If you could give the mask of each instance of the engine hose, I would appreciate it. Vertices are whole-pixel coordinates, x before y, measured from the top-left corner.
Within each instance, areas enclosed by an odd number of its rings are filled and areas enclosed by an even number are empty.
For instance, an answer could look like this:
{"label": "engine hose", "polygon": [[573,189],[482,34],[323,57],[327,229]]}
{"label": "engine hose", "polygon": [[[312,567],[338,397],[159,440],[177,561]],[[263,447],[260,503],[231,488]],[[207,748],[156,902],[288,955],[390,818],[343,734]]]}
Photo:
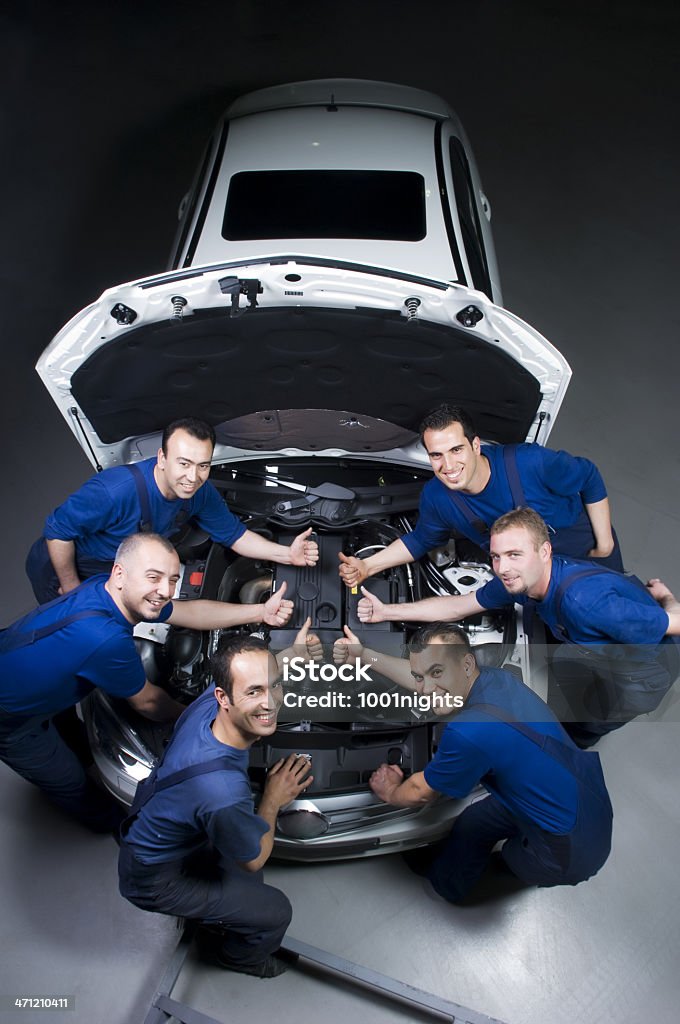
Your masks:
{"label": "engine hose", "polygon": [[257,604],[261,602],[263,597],[267,592],[271,592],[272,584],[272,578],[270,574],[266,576],[259,577],[243,584],[238,593],[238,599],[241,604]]}

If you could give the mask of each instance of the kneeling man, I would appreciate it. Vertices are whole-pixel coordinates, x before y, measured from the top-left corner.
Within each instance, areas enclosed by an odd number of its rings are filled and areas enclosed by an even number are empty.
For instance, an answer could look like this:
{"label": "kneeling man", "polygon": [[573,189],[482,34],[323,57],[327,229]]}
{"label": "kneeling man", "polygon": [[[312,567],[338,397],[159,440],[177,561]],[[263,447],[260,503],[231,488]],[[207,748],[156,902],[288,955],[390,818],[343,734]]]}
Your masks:
{"label": "kneeling man", "polygon": [[[399,766],[383,764],[372,775],[369,786],[384,801],[396,807],[413,807],[435,800],[440,794],[462,799],[480,782],[490,795],[468,806],[456,820],[449,837],[421,854],[419,872],[427,876],[438,893],[451,903],[461,903],[483,874],[496,843],[502,840],[501,858],[507,868],[527,885],[574,885],[594,875],[606,861],[611,846],[612,811],[598,755],[578,750],[545,703],[513,674],[503,670],[478,667],[465,632],[455,625],[439,622],[420,629],[409,645],[409,662],[363,649],[361,658],[404,687],[430,696],[434,713],[448,716],[462,699],[464,709],[448,722],[435,755],[423,771],[405,778]],[[359,643],[350,633],[336,644],[336,661],[343,657],[342,648]]]}
{"label": "kneeling man", "polygon": [[283,694],[277,664],[261,639],[242,635],[221,641],[213,661],[215,684],[187,709],[178,722],[162,760],[150,779],[140,785],[129,817],[123,825],[119,865],[120,893],[139,908],[199,920],[204,926],[197,934],[204,956],[217,966],[267,979],[283,972],[283,963],[272,955],[279,947],[292,915],[286,895],[263,882],[262,868],[272,852],[278,810],[305,791],[312,780],[307,759],[294,754],[271,767],[256,815],[247,772],[250,746],[257,740],[274,733]]}

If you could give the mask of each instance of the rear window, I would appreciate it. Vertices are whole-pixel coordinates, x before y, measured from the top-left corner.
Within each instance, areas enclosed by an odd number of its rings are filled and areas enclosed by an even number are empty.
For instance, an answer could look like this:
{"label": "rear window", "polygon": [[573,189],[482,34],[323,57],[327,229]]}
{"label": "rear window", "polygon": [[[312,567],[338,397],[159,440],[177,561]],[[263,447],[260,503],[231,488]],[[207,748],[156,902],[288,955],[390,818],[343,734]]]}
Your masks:
{"label": "rear window", "polygon": [[234,175],[230,183],[221,235],[232,241],[271,238],[353,238],[416,241],[424,238],[426,231],[424,178],[416,172],[348,170],[243,171]]}

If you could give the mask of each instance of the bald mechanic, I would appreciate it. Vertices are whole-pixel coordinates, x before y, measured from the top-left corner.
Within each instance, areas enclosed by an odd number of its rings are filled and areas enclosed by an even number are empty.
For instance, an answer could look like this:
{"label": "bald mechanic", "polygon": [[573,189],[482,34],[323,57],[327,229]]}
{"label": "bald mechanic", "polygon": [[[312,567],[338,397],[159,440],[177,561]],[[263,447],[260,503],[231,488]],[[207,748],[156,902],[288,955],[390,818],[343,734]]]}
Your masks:
{"label": "bald mechanic", "polygon": [[120,809],[88,780],[80,760],[62,740],[52,721],[53,715],[76,704],[97,686],[114,697],[126,698],[136,711],[154,720],[176,719],[184,708],[147,680],[133,641],[133,626],[142,621],[163,621],[193,629],[222,628],[263,621],[272,626],[283,625],[290,616],[293,603],[284,599],[284,587],[265,604],[241,605],[201,600],[179,603],[170,602],[179,576],[179,558],[169,541],[155,534],[138,534],[126,539],[119,547],[110,577],[96,576],[49,605],[40,607],[0,633],[0,759],[29,781],[40,787],[53,802],[95,831],[110,831],[120,820]]}
{"label": "bald mechanic", "polygon": [[[645,588],[638,580],[593,564],[553,554],[545,523],[535,511],[526,508],[513,510],[496,521],[491,528],[491,561],[496,578],[469,595],[431,598],[408,606],[408,619],[428,622],[444,617],[455,620],[516,603],[532,606],[556,639],[565,641],[552,652],[551,673],[567,706],[565,729],[581,748],[590,747],[605,733],[617,729],[638,715],[655,710],[677,677],[680,665],[675,637],[680,636],[680,604],[660,579],[651,580]],[[405,605],[384,605],[364,590],[364,598],[359,602],[358,614],[362,623],[405,618]]]}
{"label": "bald mechanic", "polygon": [[443,404],[426,417],[420,428],[422,440],[435,475],[423,488],[416,529],[365,560],[340,554],[340,576],[348,586],[354,587],[384,569],[418,560],[429,551],[447,543],[454,530],[488,552],[490,526],[501,515],[518,506],[534,507],[548,524],[554,552],[572,557],[596,559],[604,565],[617,571],[624,571],[618,542],[612,528],[607,491],[597,467],[588,459],[549,449],[537,444],[501,445],[482,444],[467,413],[460,407]]}
{"label": "bald mechanic", "polygon": [[[261,639],[239,636],[222,640],[212,662],[215,683],[181,717],[160,764],[149,781],[140,785],[130,818],[123,825],[119,869],[121,894],[140,908],[200,921],[203,926],[196,935],[204,958],[216,966],[266,979],[284,972],[283,963],[274,956],[292,916],[289,902],[279,890],[263,883],[262,868],[272,852],[278,810],[303,793],[312,781],[307,759],[295,753],[276,763],[269,771],[256,815],[248,775],[249,748],[256,741],[273,735],[283,694],[277,663]],[[305,627],[296,640],[304,640]]]}
{"label": "bald mechanic", "polygon": [[26,570],[39,603],[43,603],[78,586],[81,581],[95,574],[110,571],[117,548],[124,538],[136,532],[154,532],[166,537],[173,537],[187,521],[191,520],[215,541],[245,557],[301,566],[315,564],[318,559],[317,543],[309,539],[311,528],[298,535],[289,547],[275,543],[246,528],[229,509],[217,490],[208,480],[215,441],[215,430],[208,424],[193,417],[174,421],[165,429],[157,456],[135,464],[107,469],[91,478],[47,518],[43,536],[34,543],[27,557]]}
{"label": "bald mechanic", "polygon": [[[612,813],[598,755],[578,750],[543,701],[511,673],[502,670],[478,667],[464,630],[441,621],[418,631],[409,644],[409,662],[363,649],[360,658],[405,688],[430,697],[433,714],[453,717],[446,725],[434,757],[424,770],[406,778],[399,766],[383,764],[370,776],[370,788],[384,801],[396,807],[418,807],[444,796],[463,799],[480,782],[490,795],[468,806],[455,821],[449,837],[429,848],[404,855],[413,870],[428,877],[437,893],[450,902],[461,903],[481,878],[497,842],[502,841],[502,864],[527,885],[574,885],[594,875],[606,861],[611,847]],[[345,639],[335,642],[334,657],[341,661],[343,647],[356,655],[359,639],[347,630]],[[463,710],[455,712],[454,701],[463,702]]]}

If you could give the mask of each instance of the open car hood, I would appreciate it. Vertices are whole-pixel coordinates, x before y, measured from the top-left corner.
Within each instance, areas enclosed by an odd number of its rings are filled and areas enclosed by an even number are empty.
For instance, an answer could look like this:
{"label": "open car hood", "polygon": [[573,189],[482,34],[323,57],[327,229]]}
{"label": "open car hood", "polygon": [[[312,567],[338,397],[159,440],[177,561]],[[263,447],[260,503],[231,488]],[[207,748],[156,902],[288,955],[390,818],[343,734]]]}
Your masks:
{"label": "open car hood", "polygon": [[308,257],[283,254],[176,271],[113,287],[72,319],[57,335],[38,360],[37,371],[92,464],[105,467],[154,455],[165,424],[191,414],[211,422],[218,433],[214,462],[269,453],[358,454],[367,459],[391,452],[402,462],[414,456],[419,422],[430,409],[445,400],[468,408],[482,439],[505,443],[548,439],[572,372],[562,355],[534,329],[475,290],[445,282],[408,276],[386,269]]}

